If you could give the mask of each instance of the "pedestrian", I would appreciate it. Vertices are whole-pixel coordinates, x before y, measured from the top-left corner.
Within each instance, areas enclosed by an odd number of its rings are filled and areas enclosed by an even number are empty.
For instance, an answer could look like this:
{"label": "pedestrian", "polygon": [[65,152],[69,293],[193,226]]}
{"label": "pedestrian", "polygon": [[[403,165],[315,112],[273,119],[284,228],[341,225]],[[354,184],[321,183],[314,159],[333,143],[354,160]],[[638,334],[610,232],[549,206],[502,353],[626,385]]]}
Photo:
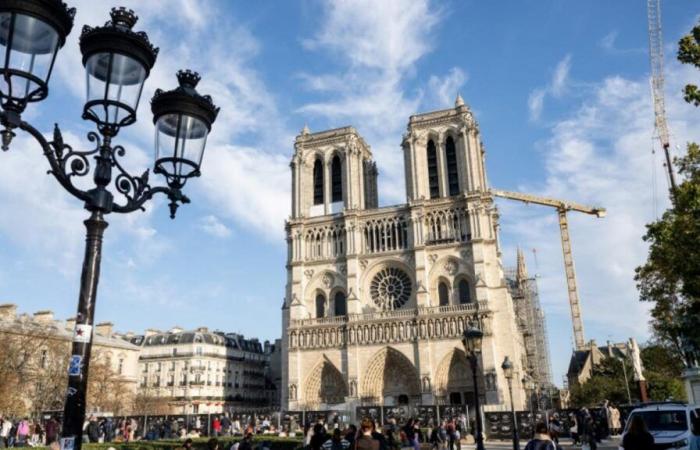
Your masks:
{"label": "pedestrian", "polygon": [[524,450],[557,450],[558,448],[557,444],[553,441],[548,433],[548,427],[546,423],[541,422],[536,424],[535,429],[535,434],[533,438],[527,444]]}
{"label": "pedestrian", "polygon": [[654,438],[648,431],[645,423],[641,415],[637,414],[632,417],[632,419],[629,428],[623,439],[621,446],[622,447],[627,450],[654,450]]}
{"label": "pedestrian", "polygon": [[598,442],[597,439],[597,428],[595,422],[591,416],[587,415],[584,420],[584,426],[581,432],[581,441],[583,450],[596,450]]}
{"label": "pedestrian", "polygon": [[17,446],[26,446],[28,442],[28,437],[30,432],[30,428],[29,421],[28,417],[23,418],[17,426],[16,433],[16,440]]}
{"label": "pedestrian", "polygon": [[187,450],[191,450],[193,445],[193,441],[191,438],[187,438],[183,443],[183,449]]}
{"label": "pedestrian", "polygon": [[351,424],[347,427],[344,439],[350,444],[350,448],[354,448],[354,444],[356,440],[357,436],[357,427],[353,424]]}
{"label": "pedestrian", "polygon": [[8,439],[12,425],[11,420],[7,417],[0,416],[0,448],[4,448],[8,447]]}
{"label": "pedestrian", "polygon": [[688,450],[700,450],[700,415],[696,415],[696,416],[692,418],[691,429],[691,434],[689,440],[689,445]]}
{"label": "pedestrian", "polygon": [[242,439],[238,447],[238,450],[253,450],[251,440],[252,442],[252,433],[248,432],[250,433],[246,433],[245,437]]}
{"label": "pedestrian", "polygon": [[210,438],[207,442],[207,450],[219,450],[219,443],[217,439],[215,438]]}
{"label": "pedestrian", "polygon": [[373,438],[374,424],[372,420],[368,418],[364,418],[361,423],[359,435],[355,443],[355,450],[380,450],[380,442]]}
{"label": "pedestrian", "polygon": [[550,417],[549,425],[548,430],[549,428],[549,434],[553,442],[558,445],[559,441],[559,434],[561,431],[561,424],[559,420],[559,415],[555,414]]}
{"label": "pedestrian", "polygon": [[333,431],[332,437],[325,442],[321,447],[325,450],[346,450],[350,447],[350,443],[342,437],[341,431],[339,428],[335,428]]}
{"label": "pedestrian", "polygon": [[214,437],[218,437],[221,433],[221,422],[218,417],[215,417],[212,423],[212,429],[213,435]]}
{"label": "pedestrian", "polygon": [[571,413],[569,417],[569,419],[571,424],[570,428],[570,432],[573,443],[572,445],[578,445],[580,442],[578,422],[577,418],[575,414]]}
{"label": "pedestrian", "polygon": [[440,428],[438,425],[435,425],[431,431],[429,441],[431,445],[431,450],[441,450],[443,442],[441,435]]}
{"label": "pedestrian", "polygon": [[325,429],[324,425],[319,421],[313,428],[313,434],[310,440],[310,448],[313,450],[320,450],[323,444],[328,440],[328,436]]}

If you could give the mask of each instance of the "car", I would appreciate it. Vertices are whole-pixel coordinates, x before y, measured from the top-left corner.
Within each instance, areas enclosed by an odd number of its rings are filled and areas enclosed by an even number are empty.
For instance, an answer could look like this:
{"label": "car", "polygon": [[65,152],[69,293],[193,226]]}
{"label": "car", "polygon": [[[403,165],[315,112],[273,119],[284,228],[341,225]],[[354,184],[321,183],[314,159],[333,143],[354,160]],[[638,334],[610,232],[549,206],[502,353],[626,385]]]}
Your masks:
{"label": "car", "polygon": [[659,403],[648,403],[632,410],[626,422],[625,429],[622,436],[623,440],[629,428],[632,418],[636,415],[641,415],[649,432],[654,436],[654,447],[658,450],[670,449],[679,450],[687,450],[691,431],[692,420],[696,417],[700,417],[700,406],[674,402],[663,402]]}

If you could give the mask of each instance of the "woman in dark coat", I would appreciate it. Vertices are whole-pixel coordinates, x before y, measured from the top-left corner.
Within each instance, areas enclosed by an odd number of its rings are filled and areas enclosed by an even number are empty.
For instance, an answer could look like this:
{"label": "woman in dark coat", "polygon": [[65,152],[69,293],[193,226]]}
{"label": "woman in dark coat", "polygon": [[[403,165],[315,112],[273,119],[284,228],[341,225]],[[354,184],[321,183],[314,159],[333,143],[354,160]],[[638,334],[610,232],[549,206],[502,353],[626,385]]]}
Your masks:
{"label": "woman in dark coat", "polygon": [[627,450],[654,450],[654,438],[648,431],[646,425],[641,416],[637,414],[632,417],[632,421],[629,428],[622,441],[622,447]]}

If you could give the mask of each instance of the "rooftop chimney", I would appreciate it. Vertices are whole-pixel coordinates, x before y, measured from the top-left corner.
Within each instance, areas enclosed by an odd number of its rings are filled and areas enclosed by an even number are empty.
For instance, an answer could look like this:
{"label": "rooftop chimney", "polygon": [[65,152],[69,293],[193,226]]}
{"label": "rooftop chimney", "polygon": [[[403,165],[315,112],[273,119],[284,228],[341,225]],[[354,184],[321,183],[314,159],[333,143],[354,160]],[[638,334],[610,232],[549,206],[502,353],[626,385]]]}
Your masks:
{"label": "rooftop chimney", "polygon": [[68,331],[73,332],[76,324],[76,319],[74,318],[67,318],[65,322],[65,329]]}
{"label": "rooftop chimney", "polygon": [[14,320],[16,317],[17,306],[14,304],[2,304],[0,307],[0,320]]}
{"label": "rooftop chimney", "polygon": [[146,330],[145,331],[145,337],[149,337],[160,333],[160,330],[150,328]]}
{"label": "rooftop chimney", "polygon": [[113,333],[113,323],[109,322],[103,322],[96,325],[95,328],[96,333],[102,336],[106,337],[110,337]]}
{"label": "rooftop chimney", "polygon": [[173,334],[175,334],[180,333],[184,331],[182,327],[176,326],[174,326],[169,332]]}
{"label": "rooftop chimney", "polygon": [[35,321],[40,323],[43,324],[49,324],[53,323],[54,319],[54,316],[52,311],[48,310],[44,310],[42,311],[38,311],[34,313],[33,317]]}

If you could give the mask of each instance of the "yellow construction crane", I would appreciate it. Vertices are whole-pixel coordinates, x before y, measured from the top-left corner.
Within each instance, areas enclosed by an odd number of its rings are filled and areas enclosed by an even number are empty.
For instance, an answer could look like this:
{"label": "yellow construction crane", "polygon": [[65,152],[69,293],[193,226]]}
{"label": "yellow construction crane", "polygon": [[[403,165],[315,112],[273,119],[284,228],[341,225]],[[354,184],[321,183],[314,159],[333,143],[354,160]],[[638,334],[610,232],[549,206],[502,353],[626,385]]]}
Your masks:
{"label": "yellow construction crane", "polygon": [[584,332],[578,292],[567,217],[567,211],[575,211],[593,215],[599,218],[605,217],[607,211],[603,208],[586,206],[576,203],[533,195],[494,189],[489,190],[495,196],[512,200],[552,207],[556,208],[558,212],[565,269],[568,291],[568,295],[571,311],[575,346],[576,350],[582,349],[585,344]]}

